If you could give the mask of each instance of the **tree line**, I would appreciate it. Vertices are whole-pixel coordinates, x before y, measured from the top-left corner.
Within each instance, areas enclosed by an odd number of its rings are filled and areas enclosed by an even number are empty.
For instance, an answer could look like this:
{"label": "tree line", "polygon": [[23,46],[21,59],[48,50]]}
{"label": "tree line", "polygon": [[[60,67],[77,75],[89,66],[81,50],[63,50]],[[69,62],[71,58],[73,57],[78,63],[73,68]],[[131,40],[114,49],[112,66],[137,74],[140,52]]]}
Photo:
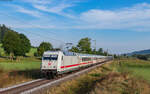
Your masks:
{"label": "tree line", "polygon": [[[29,39],[24,34],[16,32],[13,30],[12,30],[4,25],[0,25],[0,43],[2,43],[2,47],[4,48],[5,53],[9,55],[12,60],[14,59],[14,56],[16,58],[20,56],[26,56],[26,52],[27,53],[29,52],[31,48],[31,44]],[[76,46],[72,46],[72,48],[68,51],[79,53],[91,54],[102,55],[108,55],[108,53],[101,48],[97,49],[99,50],[93,49],[91,47],[91,39],[87,37],[85,38],[80,39],[77,45]],[[53,48],[53,45],[51,43],[47,42],[42,42],[37,48],[37,52],[34,53],[34,56],[38,56],[41,57],[43,55],[44,51],[48,51],[48,50],[52,51],[61,50],[60,48]]]}
{"label": "tree line", "polygon": [[99,48],[98,50],[96,49],[92,49],[91,46],[91,39],[87,37],[85,38],[80,39],[77,45],[72,47],[70,50],[71,52],[82,53],[89,54],[102,55],[106,55],[104,56],[109,55],[110,55],[108,52],[103,50],[103,48]]}

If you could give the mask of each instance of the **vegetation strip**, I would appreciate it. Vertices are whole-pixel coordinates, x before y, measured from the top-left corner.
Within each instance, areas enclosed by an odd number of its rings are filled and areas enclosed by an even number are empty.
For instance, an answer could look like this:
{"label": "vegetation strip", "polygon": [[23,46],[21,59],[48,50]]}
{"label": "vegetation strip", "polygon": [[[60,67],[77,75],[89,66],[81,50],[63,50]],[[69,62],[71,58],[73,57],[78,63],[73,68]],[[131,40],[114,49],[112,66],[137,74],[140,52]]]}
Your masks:
{"label": "vegetation strip", "polygon": [[39,91],[47,87],[52,87],[50,86],[57,85],[59,83],[64,82],[62,81],[68,80],[74,77],[78,77],[77,76],[87,72],[93,69],[102,65],[106,63],[110,63],[108,62],[103,63],[105,62],[102,63],[91,67],[90,67],[86,69],[80,71],[73,74],[71,74],[67,76],[57,80],[55,80],[51,82],[40,86],[27,91],[20,93],[23,94],[29,94],[33,93],[37,91]]}
{"label": "vegetation strip", "polygon": [[[42,91],[42,94],[150,94],[150,82],[147,81],[150,79],[147,75],[143,75],[145,72],[150,73],[150,70],[148,65],[150,65],[150,62],[136,59],[116,59],[118,60],[114,60],[112,63],[106,64],[93,70],[89,72],[88,73],[69,81],[67,81],[57,86],[55,86],[51,88],[49,88],[49,90],[44,93]],[[142,68],[142,69],[146,69],[146,71],[139,71],[137,70]],[[143,79],[144,76],[144,78],[146,77],[148,79]],[[139,69],[136,69],[137,68]]]}

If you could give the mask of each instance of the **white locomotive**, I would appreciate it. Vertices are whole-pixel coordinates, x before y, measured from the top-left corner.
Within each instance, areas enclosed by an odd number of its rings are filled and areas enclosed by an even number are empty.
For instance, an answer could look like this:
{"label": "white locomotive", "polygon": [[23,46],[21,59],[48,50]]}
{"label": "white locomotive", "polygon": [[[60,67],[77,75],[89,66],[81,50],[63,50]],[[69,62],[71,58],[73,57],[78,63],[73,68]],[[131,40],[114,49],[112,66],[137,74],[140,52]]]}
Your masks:
{"label": "white locomotive", "polygon": [[109,60],[113,59],[112,58],[112,56],[104,56],[98,55],[82,54],[70,52],[56,51],[47,51],[45,52],[44,53],[42,58],[41,71],[43,75],[44,73],[44,75],[49,77],[54,75],[61,74],[72,71],[77,70],[80,68],[85,67],[86,67],[96,64]]}

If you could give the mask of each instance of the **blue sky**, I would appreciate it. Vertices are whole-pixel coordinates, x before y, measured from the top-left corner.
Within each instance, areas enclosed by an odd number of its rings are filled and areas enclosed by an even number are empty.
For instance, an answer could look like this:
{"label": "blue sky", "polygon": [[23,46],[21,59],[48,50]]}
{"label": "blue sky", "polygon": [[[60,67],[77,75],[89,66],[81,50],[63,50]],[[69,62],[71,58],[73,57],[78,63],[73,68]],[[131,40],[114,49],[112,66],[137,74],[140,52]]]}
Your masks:
{"label": "blue sky", "polygon": [[[101,47],[107,50],[111,53],[126,53],[134,51],[146,49],[150,49],[150,42],[149,44],[150,38],[150,0],[0,0],[0,24],[4,24],[17,31],[18,32],[26,34],[31,41],[32,45],[37,46],[43,41],[47,41],[52,43],[56,47],[61,47],[64,43],[69,42],[73,42],[75,46],[79,39],[85,37],[89,37],[92,39],[97,41],[97,48]],[[92,47],[94,47],[94,43],[92,43]]]}

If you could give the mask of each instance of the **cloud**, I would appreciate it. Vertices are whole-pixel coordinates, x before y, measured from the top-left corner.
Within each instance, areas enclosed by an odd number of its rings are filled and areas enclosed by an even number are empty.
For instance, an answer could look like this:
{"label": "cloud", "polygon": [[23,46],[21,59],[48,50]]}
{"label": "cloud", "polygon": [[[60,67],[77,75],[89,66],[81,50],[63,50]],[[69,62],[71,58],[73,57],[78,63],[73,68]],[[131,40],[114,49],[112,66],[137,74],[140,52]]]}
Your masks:
{"label": "cloud", "polygon": [[68,4],[60,4],[56,6],[50,7],[46,5],[39,5],[35,4],[34,6],[33,4],[33,7],[41,11],[52,13],[57,14],[63,16],[65,16],[69,18],[74,18],[74,16],[70,14],[63,12],[66,8],[72,7],[74,5]]}
{"label": "cloud", "polygon": [[15,11],[20,12],[18,13],[22,13],[35,17],[41,17],[42,15],[43,14],[38,11],[25,8],[18,5],[5,5],[15,9]]}
{"label": "cloud", "polygon": [[[34,8],[31,10],[18,5],[14,5],[13,8],[17,9],[15,11],[26,14],[31,15],[31,16],[40,18],[40,19],[32,21],[36,26],[31,27],[30,25],[28,26],[29,25],[23,26],[25,25],[19,26],[22,27],[24,26],[25,28],[29,27],[30,28],[39,28],[60,29],[70,29],[68,30],[75,29],[81,29],[79,30],[89,29],[94,30],[92,29],[105,30],[121,30],[125,31],[125,30],[142,32],[143,31],[150,31],[150,4],[146,3],[137,4],[133,6],[119,9],[111,10],[93,9],[83,12],[79,14],[74,14],[66,10],[71,7],[76,6],[73,1],[71,1],[68,3],[67,4],[65,0],[62,1],[64,2],[57,2],[53,3],[54,1],[52,0],[48,2],[45,0],[45,2],[41,2],[41,0],[34,0],[32,1],[27,0],[26,2],[28,1],[28,3],[31,2],[31,3]],[[45,12],[57,14],[66,17],[65,19],[57,16],[45,13]],[[73,19],[68,19],[68,18],[72,18]],[[74,10],[69,9],[72,11]],[[48,24],[49,26],[46,25]],[[61,23],[60,21],[61,19]]]}
{"label": "cloud", "polygon": [[40,12],[32,10],[28,10],[24,8],[20,7],[19,7],[17,11],[23,13],[36,17],[41,17],[42,14]]}
{"label": "cloud", "polygon": [[51,0],[22,0],[23,2],[33,4],[49,4],[53,1]]}
{"label": "cloud", "polygon": [[64,9],[72,6],[73,5],[67,4],[59,4],[59,5],[52,7],[50,7],[42,5],[34,5],[34,7],[38,9],[43,11],[55,13],[59,13],[63,11]]}
{"label": "cloud", "polygon": [[30,0],[26,0],[28,1],[24,0],[24,2],[30,3],[34,8],[39,10],[42,11],[55,14],[63,16],[70,18],[74,18],[74,16],[70,13],[65,12],[63,11],[68,10],[68,8],[75,6],[75,4],[81,2],[80,0],[70,0],[72,1],[68,0],[70,1],[66,0],[62,0],[58,1],[54,0],[32,0],[34,1]]}
{"label": "cloud", "polygon": [[137,30],[141,30],[145,31],[149,30],[147,29],[148,27],[150,31],[150,4],[144,3],[140,4],[138,4],[132,7],[125,8],[114,10],[104,10],[96,9],[92,9],[86,12],[81,13],[80,20],[84,22],[83,24],[89,26],[86,28],[99,29],[124,29]]}

